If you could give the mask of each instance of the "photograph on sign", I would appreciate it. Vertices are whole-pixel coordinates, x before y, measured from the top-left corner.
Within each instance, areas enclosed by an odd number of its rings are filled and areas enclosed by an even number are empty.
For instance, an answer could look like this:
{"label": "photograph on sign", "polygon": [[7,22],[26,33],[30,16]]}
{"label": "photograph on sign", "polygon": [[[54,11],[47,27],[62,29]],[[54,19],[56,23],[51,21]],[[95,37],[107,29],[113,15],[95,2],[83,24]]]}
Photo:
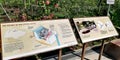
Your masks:
{"label": "photograph on sign", "polygon": [[68,19],[61,19],[59,20],[55,20],[39,21],[23,22],[6,23],[1,23],[1,31],[2,47],[2,55],[4,60],[9,59],[17,58],[27,56],[36,54],[45,52],[58,49],[71,46],[76,45],[77,45],[77,41],[75,37],[71,26]]}
{"label": "photograph on sign", "polygon": [[88,18],[75,18],[73,19],[75,24],[80,37],[82,41],[82,43],[84,43],[92,41],[101,39],[114,36],[117,36],[118,34],[112,23],[109,18],[110,17],[92,17]]}

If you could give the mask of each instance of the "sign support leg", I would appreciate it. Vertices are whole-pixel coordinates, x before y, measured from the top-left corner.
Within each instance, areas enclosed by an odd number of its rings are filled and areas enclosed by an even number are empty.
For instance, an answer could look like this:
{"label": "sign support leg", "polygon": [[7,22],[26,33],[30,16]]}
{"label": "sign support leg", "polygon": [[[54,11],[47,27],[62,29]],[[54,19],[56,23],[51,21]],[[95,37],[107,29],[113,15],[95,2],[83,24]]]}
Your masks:
{"label": "sign support leg", "polygon": [[87,43],[84,43],[82,49],[82,53],[81,60],[84,60],[85,50]]}
{"label": "sign support leg", "polygon": [[104,45],[104,41],[106,40],[102,40],[101,49],[98,60],[101,60],[101,57],[103,53],[105,43]]}
{"label": "sign support leg", "polygon": [[58,60],[62,60],[62,49],[59,49],[59,53]]}

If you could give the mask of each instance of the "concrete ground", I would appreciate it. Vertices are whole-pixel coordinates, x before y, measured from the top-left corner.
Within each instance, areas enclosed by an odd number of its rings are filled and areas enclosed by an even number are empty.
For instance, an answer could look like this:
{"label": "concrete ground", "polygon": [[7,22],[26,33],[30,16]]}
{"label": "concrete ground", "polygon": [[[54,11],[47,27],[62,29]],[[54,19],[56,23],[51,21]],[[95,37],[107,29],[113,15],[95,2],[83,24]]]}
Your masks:
{"label": "concrete ground", "polygon": [[[17,59],[20,60],[58,60],[58,50],[54,51],[48,52],[41,54],[35,55],[23,58]],[[84,60],[98,60],[99,55],[100,51],[100,47],[98,46],[99,47],[94,46],[96,47],[88,47],[86,48]],[[82,49],[79,49],[74,51],[70,50],[65,50],[68,52],[63,52],[62,59],[63,60],[81,60],[81,55]],[[113,58],[104,53],[103,52],[103,56],[102,54],[101,60],[115,60]],[[63,51],[65,51],[64,48]]]}
{"label": "concrete ground", "polygon": [[[86,51],[84,60],[98,60],[100,50],[99,52],[100,49],[96,48],[93,48],[93,49],[89,47],[85,49],[87,50]],[[62,55],[62,60],[80,60],[81,59],[81,55],[82,49],[81,49],[74,51],[66,53],[67,54]],[[42,59],[40,60],[58,60],[58,59],[57,55],[55,55],[53,56],[46,57]],[[103,53],[102,58],[101,56],[101,60],[113,60],[113,59]]]}

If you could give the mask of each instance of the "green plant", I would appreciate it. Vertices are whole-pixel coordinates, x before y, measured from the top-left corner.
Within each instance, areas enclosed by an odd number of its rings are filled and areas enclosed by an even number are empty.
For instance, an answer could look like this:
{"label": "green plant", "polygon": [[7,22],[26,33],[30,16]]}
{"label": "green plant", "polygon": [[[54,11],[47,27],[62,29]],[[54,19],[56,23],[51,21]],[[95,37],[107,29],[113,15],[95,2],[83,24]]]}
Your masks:
{"label": "green plant", "polygon": [[[91,1],[87,0],[0,0],[0,3],[2,3],[8,14],[12,19],[12,16],[16,16],[17,21],[21,21],[19,20],[24,21],[20,19],[20,17],[22,14],[26,14],[27,21],[28,20],[36,20],[49,19],[53,19],[68,18],[82,17],[91,16],[106,16],[107,14],[108,5],[107,5],[105,0],[89,0]],[[120,14],[119,16],[120,11],[119,13],[120,8],[119,7],[120,3],[119,0],[116,0],[115,4],[113,5],[112,6],[110,13],[111,19],[113,22],[115,26],[120,26],[119,22],[118,24],[120,17],[119,19]],[[17,9],[19,9],[20,12],[17,14],[16,14],[13,12]],[[3,14],[4,14],[4,11],[1,12],[0,10],[0,12]]]}
{"label": "green plant", "polygon": [[111,6],[110,17],[113,23],[116,27],[120,27],[120,1],[118,0],[116,0],[115,4]]}

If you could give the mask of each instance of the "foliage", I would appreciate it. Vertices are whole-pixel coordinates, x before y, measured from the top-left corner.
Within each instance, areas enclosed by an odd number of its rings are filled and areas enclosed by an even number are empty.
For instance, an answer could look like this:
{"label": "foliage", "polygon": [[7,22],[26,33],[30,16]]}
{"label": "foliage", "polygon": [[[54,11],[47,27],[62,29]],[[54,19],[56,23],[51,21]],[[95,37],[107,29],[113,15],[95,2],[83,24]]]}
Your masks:
{"label": "foliage", "polygon": [[[40,20],[53,19],[68,18],[83,17],[100,16],[107,16],[108,5],[106,4],[106,0],[0,0],[0,3],[2,3],[8,14],[11,18],[12,21],[17,21],[34,20]],[[116,1],[114,5],[111,5],[110,16],[110,17],[113,22],[115,26],[120,26],[119,21],[120,23],[120,17],[119,19],[120,13],[119,15],[120,11],[120,1],[118,0],[114,0]],[[5,15],[4,11],[0,8],[0,15]],[[8,19],[7,16],[6,19]],[[1,20],[3,20],[2,18]]]}
{"label": "foliage", "polygon": [[111,6],[110,16],[113,23],[116,27],[120,27],[120,0],[116,0],[115,4]]}

